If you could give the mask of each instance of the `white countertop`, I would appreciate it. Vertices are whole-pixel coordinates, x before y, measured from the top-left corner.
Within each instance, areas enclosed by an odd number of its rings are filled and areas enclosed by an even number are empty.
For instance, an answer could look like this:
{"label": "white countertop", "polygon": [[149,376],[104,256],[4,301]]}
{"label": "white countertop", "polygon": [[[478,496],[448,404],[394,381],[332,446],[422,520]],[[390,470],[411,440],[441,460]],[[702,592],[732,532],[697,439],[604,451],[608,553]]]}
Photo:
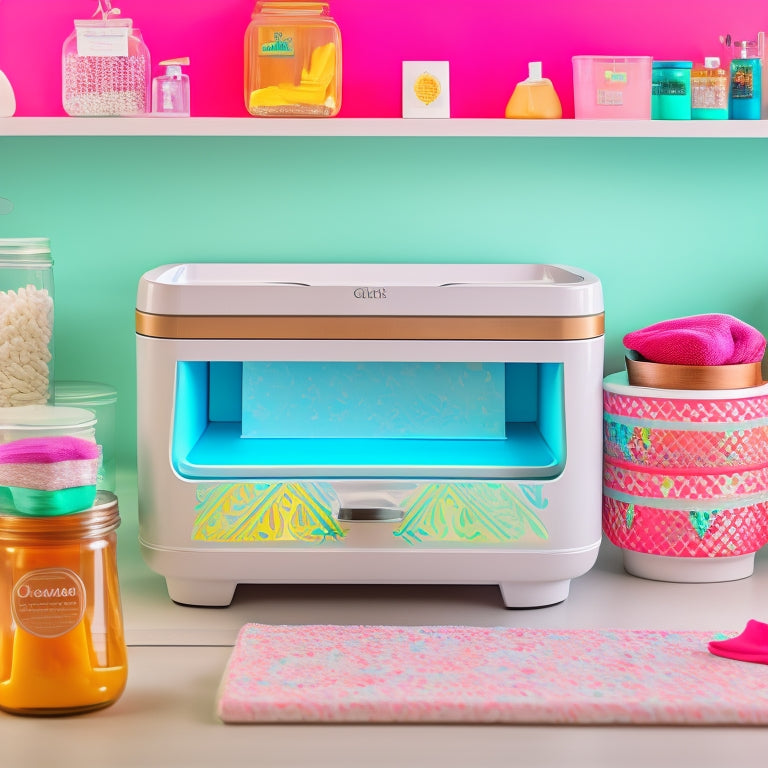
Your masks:
{"label": "white countertop", "polygon": [[647,727],[416,725],[223,725],[214,714],[216,691],[238,629],[246,622],[305,624],[455,624],[487,626],[666,629],[718,631],[740,630],[750,618],[768,621],[768,550],[759,552],[752,578],[718,584],[671,584],[638,579],[624,573],[619,550],[605,542],[595,569],[572,583],[570,597],[558,606],[529,610],[505,610],[497,586],[240,586],[229,608],[190,608],[171,603],[163,579],[144,566],[138,548],[135,476],[120,477],[117,493],[123,520],[119,541],[120,574],[129,656],[129,677],[125,693],[113,707],[85,715],[61,718],[25,718],[0,713],[0,752],[2,766],[26,767],[197,766],[294,766],[323,767],[477,766],[634,767],[764,766],[768,757],[768,728]]}

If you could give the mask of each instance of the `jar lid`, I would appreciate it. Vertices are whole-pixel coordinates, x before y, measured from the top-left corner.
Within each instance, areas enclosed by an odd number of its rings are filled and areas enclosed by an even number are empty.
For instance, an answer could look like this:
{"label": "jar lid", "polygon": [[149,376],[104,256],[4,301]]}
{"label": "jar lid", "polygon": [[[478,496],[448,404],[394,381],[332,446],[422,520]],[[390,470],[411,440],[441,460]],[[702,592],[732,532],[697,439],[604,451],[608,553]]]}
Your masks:
{"label": "jar lid", "polygon": [[50,238],[0,238],[0,254],[45,254],[50,253]]}
{"label": "jar lid", "polygon": [[675,69],[692,69],[692,61],[654,60],[653,65],[654,69],[666,68]]}
{"label": "jar lid", "polygon": [[64,541],[74,539],[89,539],[98,538],[116,529],[121,523],[117,498],[112,492],[98,490],[92,504],[86,508],[73,512],[51,515],[19,514],[0,508],[0,539],[6,544],[26,544],[40,542]]}
{"label": "jar lid", "polygon": [[113,28],[132,27],[132,18],[123,17],[117,18],[110,17],[106,19],[101,18],[89,19],[78,19],[74,20],[74,27],[101,28],[108,27]]}
{"label": "jar lid", "polygon": [[49,267],[53,262],[50,252],[50,240],[46,238],[0,238],[0,266],[38,266]]}
{"label": "jar lid", "polygon": [[54,388],[54,397],[57,405],[91,406],[97,406],[114,404],[118,398],[116,389],[106,384],[88,381],[56,381]]}
{"label": "jar lid", "polygon": [[95,414],[87,409],[53,405],[30,405],[22,406],[0,407],[0,430],[15,429],[20,429],[32,431],[39,430],[45,430],[53,428],[72,429],[80,429],[94,426],[96,422]]}
{"label": "jar lid", "polygon": [[281,11],[298,15],[327,14],[329,3],[325,0],[316,1],[290,0],[257,0],[256,7],[254,14],[260,11],[268,13]]}

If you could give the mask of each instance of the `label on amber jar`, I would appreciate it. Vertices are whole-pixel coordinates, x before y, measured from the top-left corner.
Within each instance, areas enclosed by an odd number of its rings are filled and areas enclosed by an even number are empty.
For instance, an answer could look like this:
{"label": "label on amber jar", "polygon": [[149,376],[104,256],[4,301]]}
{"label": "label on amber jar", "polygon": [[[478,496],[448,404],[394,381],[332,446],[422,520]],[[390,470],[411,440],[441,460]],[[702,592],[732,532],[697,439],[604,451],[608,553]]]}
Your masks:
{"label": "label on amber jar", "polygon": [[73,571],[63,568],[50,568],[27,572],[13,587],[11,604],[14,621],[20,628],[33,635],[43,638],[56,638],[75,628],[82,619],[85,607],[85,587],[80,577]]}
{"label": "label on amber jar", "polygon": [[291,28],[259,28],[258,40],[259,46],[258,51],[260,56],[285,57],[293,57],[295,54],[295,47],[294,42],[295,36],[295,29]]}

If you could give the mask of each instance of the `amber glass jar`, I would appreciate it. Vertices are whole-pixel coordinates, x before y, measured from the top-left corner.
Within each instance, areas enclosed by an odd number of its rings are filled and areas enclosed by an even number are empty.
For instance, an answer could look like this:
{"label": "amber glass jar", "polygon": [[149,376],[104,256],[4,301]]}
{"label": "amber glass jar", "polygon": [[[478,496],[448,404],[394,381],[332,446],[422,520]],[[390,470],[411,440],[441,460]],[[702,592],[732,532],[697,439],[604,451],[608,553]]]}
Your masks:
{"label": "amber glass jar", "polygon": [[245,36],[245,105],[250,114],[257,116],[292,117],[329,117],[337,115],[341,106],[341,38],[338,25],[330,15],[327,2],[276,1],[258,0]]}
{"label": "amber glass jar", "polygon": [[116,496],[100,490],[93,507],[82,512],[54,517],[40,517],[0,514],[0,594],[7,597],[0,601],[0,709],[19,714],[36,715],[76,714],[108,706],[116,701],[124,689],[127,677],[127,661],[116,560],[117,528],[120,522]]}

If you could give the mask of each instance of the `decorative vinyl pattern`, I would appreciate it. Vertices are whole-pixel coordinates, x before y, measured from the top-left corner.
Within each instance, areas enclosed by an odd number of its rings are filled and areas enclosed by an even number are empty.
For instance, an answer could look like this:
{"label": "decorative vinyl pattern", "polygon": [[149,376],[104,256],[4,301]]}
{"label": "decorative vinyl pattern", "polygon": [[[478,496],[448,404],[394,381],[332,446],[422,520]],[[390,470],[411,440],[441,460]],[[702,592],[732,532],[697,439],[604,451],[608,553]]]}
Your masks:
{"label": "decorative vinyl pattern", "polygon": [[246,542],[297,542],[320,544],[326,541],[343,538],[345,533],[331,512],[331,500],[320,484],[285,483],[237,483],[199,486],[197,492],[196,518],[192,535],[193,541]]}
{"label": "decorative vinyl pattern", "polygon": [[547,507],[547,501],[543,496],[541,486],[519,486],[522,496],[517,493],[514,486],[500,483],[437,483],[426,485],[405,502],[406,513],[401,526],[393,534],[409,544],[417,544],[429,541],[478,543],[517,542],[529,532],[540,539],[548,539],[548,533],[537,512]]}
{"label": "decorative vinyl pattern", "polygon": [[[295,543],[319,545],[330,541],[343,540],[349,531],[349,526],[340,523],[333,513],[335,497],[330,483],[247,483],[200,485],[197,491],[196,517],[191,538],[197,541],[276,544]],[[515,544],[526,538],[548,539],[548,532],[539,514],[548,504],[540,485],[525,485],[479,482],[475,483],[430,483],[420,486],[404,503],[404,517],[398,528],[391,533],[399,543],[412,546],[434,542],[470,545]]]}

